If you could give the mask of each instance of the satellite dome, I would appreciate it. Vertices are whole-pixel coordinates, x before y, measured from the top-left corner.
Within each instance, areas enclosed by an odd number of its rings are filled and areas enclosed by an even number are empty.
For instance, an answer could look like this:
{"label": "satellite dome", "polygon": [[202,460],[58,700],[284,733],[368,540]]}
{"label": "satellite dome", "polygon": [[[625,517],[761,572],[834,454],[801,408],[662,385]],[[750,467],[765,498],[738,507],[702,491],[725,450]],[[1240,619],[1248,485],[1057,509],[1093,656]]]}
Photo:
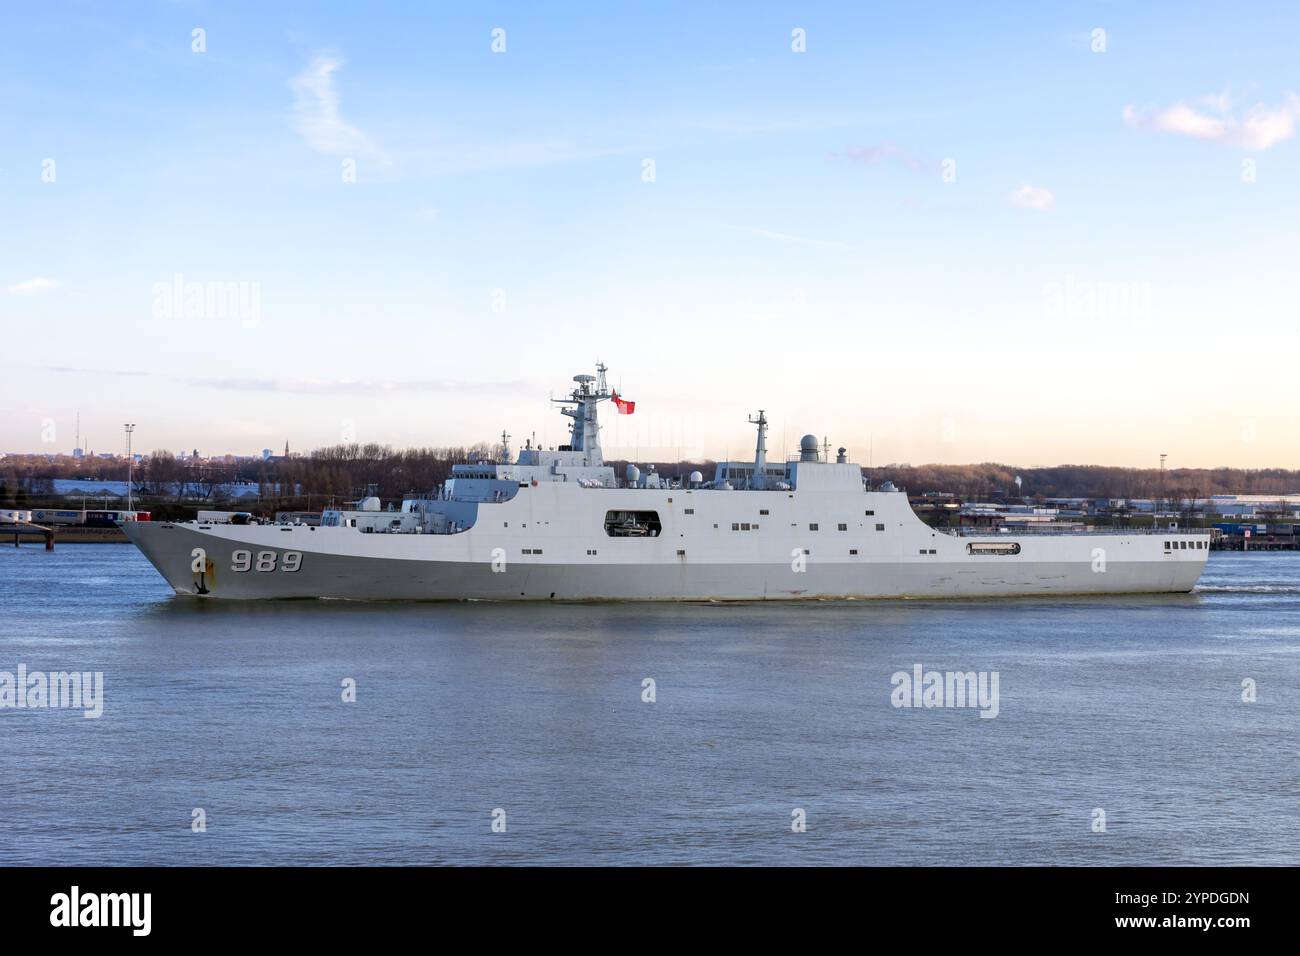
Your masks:
{"label": "satellite dome", "polygon": [[689,481],[691,485],[700,485],[703,481],[703,476],[701,472],[697,470],[690,472]]}
{"label": "satellite dome", "polygon": [[632,464],[628,464],[625,472],[627,480],[629,484],[635,484],[638,482],[640,475],[640,471],[636,465]]}
{"label": "satellite dome", "polygon": [[800,441],[800,447],[801,451],[816,451],[819,446],[818,438],[812,434],[805,434]]}

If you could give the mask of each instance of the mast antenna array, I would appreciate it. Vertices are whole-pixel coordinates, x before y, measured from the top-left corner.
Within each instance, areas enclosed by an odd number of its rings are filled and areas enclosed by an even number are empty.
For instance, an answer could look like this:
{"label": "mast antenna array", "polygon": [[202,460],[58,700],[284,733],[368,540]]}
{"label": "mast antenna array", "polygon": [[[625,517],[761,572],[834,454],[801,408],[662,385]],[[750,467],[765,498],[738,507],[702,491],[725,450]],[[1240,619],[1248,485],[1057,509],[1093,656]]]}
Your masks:
{"label": "mast antenna array", "polygon": [[568,397],[559,399],[551,398],[553,403],[569,406],[561,409],[562,413],[571,419],[569,449],[586,453],[588,465],[600,465],[604,463],[599,441],[599,427],[597,407],[600,402],[611,398],[606,382],[606,365],[597,362],[597,375],[580,374],[573,377],[576,386],[570,392]]}

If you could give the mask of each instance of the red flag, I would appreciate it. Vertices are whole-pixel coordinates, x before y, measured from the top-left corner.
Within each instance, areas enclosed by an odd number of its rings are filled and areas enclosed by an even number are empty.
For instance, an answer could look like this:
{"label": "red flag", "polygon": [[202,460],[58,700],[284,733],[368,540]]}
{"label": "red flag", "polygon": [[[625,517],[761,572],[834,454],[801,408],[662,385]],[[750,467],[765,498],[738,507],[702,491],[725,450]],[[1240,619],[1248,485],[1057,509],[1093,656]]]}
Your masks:
{"label": "red flag", "polygon": [[612,399],[616,407],[619,414],[632,414],[635,410],[635,401],[625,399],[620,397],[615,390],[612,394]]}

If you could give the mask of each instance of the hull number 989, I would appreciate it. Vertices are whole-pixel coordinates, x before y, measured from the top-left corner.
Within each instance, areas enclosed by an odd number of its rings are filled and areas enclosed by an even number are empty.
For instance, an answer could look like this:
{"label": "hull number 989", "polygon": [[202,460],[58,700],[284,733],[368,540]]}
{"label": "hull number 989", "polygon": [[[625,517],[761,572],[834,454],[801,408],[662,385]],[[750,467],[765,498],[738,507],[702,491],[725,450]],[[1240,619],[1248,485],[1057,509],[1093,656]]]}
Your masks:
{"label": "hull number 989", "polygon": [[287,551],[280,555],[270,549],[256,552],[240,549],[232,552],[232,571],[237,572],[246,572],[253,570],[260,572],[273,572],[279,570],[286,572],[296,572],[301,568],[302,556],[301,552]]}

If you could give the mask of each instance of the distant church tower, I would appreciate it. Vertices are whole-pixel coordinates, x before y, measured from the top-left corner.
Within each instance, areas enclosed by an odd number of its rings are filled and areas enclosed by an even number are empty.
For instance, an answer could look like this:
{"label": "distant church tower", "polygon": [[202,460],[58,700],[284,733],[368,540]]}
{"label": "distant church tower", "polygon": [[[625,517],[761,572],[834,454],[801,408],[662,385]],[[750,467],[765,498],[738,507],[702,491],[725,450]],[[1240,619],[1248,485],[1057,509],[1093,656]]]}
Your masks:
{"label": "distant church tower", "polygon": [[288,440],[286,440],[284,455],[285,458],[288,458],[290,453]]}

